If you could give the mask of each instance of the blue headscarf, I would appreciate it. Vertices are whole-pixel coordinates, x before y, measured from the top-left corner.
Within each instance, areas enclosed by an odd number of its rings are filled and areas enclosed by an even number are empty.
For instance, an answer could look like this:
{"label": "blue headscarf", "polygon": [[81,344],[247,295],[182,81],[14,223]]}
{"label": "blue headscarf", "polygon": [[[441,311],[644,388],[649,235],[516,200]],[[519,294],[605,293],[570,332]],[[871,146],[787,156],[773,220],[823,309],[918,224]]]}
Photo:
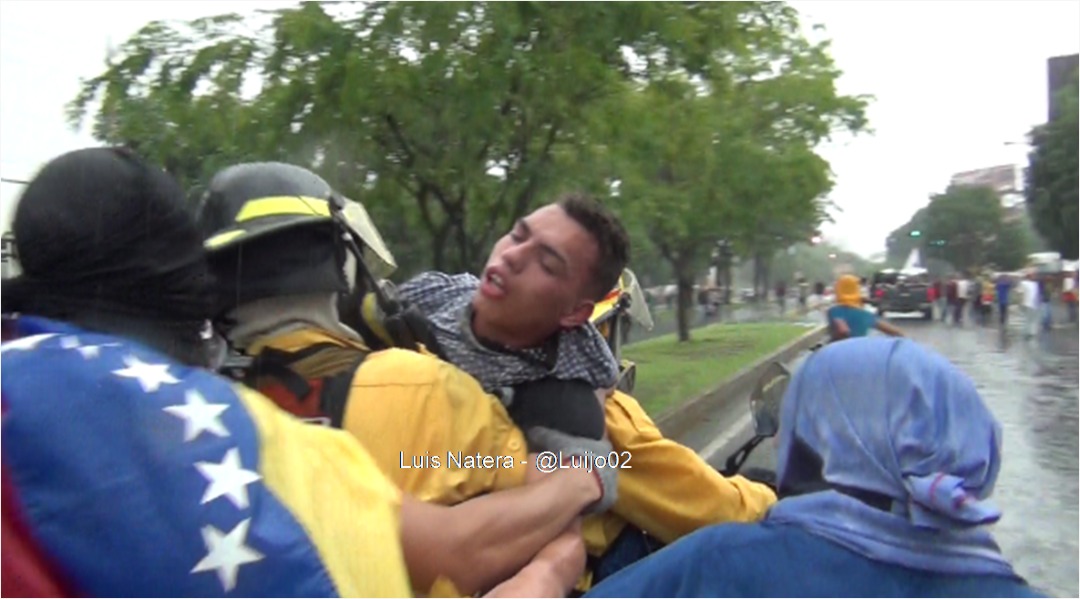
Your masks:
{"label": "blue headscarf", "polygon": [[[812,355],[793,378],[782,405],[777,476],[780,487],[822,479],[829,490],[783,499],[769,512],[768,521],[794,524],[875,560],[923,570],[955,574],[1015,575],[989,533],[980,526],[996,522],[1002,513],[985,501],[992,491],[1000,466],[1001,430],[970,379],[942,357],[907,339],[868,337],[831,344]],[[867,491],[892,503],[885,510],[855,497]],[[804,459],[808,450],[820,459],[820,472],[814,460]]]}

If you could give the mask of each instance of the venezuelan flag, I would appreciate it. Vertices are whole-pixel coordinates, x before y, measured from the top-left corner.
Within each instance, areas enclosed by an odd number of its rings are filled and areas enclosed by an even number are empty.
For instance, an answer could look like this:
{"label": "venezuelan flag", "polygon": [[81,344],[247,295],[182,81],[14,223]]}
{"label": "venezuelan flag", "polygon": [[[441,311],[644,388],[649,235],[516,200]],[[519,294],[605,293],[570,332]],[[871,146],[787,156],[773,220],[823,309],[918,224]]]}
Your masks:
{"label": "venezuelan flag", "polygon": [[400,496],[357,442],[343,432],[305,424],[282,413],[265,398],[204,370],[188,367],[136,343],[39,318],[23,317],[19,324],[20,338],[2,345],[2,441],[4,524],[3,593],[108,596],[272,596],[276,597],[407,596],[411,593],[398,538]]}

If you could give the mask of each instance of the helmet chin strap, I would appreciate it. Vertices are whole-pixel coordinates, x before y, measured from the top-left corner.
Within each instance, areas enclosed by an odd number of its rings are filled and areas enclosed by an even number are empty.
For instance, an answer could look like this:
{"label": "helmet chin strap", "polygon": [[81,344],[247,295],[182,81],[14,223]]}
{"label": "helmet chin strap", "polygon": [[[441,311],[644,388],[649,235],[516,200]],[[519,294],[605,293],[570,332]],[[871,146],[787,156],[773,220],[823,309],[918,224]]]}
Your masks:
{"label": "helmet chin strap", "polygon": [[[349,284],[350,288],[349,295],[356,295],[361,301],[364,294],[361,290],[366,289],[373,293],[383,313],[389,315],[397,314],[402,308],[393,293],[393,285],[383,285],[374,276],[363,260],[364,255],[362,249],[364,244],[358,233],[351,227],[344,215],[345,199],[336,192],[331,192],[328,200],[331,216],[338,225],[342,235],[341,240],[354,258],[355,264],[351,272],[346,271],[346,276],[350,278]],[[360,307],[359,300],[356,304],[357,311]]]}
{"label": "helmet chin strap", "polygon": [[[378,280],[367,266],[362,249],[366,245],[360,235],[349,223],[344,214],[345,198],[332,191],[328,200],[331,215],[340,230],[339,241],[345,250],[354,257],[355,265],[351,270],[351,279],[348,292],[339,298],[339,317],[343,323],[359,331],[363,331],[364,296],[370,292],[382,314],[382,320],[395,346],[417,349],[421,345],[436,356],[445,359],[438,340],[431,331],[429,322],[416,308],[405,305],[399,300],[393,283]],[[346,278],[350,279],[350,273],[346,273]]]}

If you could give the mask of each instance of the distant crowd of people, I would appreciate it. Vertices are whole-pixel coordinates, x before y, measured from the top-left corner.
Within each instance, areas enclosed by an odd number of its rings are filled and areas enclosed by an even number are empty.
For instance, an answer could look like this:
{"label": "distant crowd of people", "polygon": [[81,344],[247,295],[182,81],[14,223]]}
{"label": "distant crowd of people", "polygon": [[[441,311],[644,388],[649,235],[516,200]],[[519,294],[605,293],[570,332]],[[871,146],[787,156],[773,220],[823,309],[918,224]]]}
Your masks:
{"label": "distant crowd of people", "polygon": [[1050,276],[1028,272],[1019,280],[1007,273],[1001,273],[996,276],[955,277],[944,280],[935,280],[930,287],[930,294],[937,317],[942,323],[950,321],[957,326],[962,326],[967,315],[978,325],[987,326],[996,312],[999,326],[1007,326],[1011,304],[1019,305],[1024,321],[1023,329],[1025,336],[1032,337],[1053,327],[1053,299],[1056,289],[1060,288],[1062,301],[1067,308],[1069,322],[1077,323],[1077,271],[1071,274],[1060,279],[1060,283]]}

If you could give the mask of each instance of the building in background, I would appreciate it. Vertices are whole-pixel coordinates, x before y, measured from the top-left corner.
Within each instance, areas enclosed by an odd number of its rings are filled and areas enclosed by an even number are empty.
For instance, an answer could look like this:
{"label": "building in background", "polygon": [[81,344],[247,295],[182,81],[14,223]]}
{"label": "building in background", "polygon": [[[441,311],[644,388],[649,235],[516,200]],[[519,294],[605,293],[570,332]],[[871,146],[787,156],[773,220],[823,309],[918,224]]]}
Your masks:
{"label": "building in background", "polygon": [[1080,55],[1074,54],[1049,58],[1047,62],[1048,78],[1048,121],[1053,121],[1056,117],[1060,110],[1056,97],[1059,91],[1067,86],[1080,67]]}

